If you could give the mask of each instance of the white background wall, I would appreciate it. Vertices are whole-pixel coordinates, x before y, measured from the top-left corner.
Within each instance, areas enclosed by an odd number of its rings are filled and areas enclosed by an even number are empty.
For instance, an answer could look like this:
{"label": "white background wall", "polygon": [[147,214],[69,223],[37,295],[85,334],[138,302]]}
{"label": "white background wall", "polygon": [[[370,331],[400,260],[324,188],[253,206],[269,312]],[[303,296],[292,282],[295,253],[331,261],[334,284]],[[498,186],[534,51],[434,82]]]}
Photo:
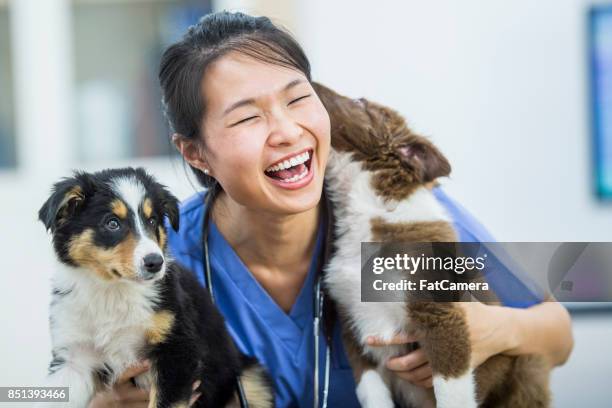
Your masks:
{"label": "white background wall", "polygon": [[445,183],[448,191],[473,212],[501,241],[612,240],[612,206],[598,203],[591,192],[592,183],[587,84],[586,33],[586,13],[589,0],[463,0],[404,1],[382,0],[366,2],[316,0],[300,3],[304,23],[300,32],[315,69],[315,78],[353,96],[365,96],[393,106],[405,115],[416,130],[433,138],[453,164],[452,179]]}
{"label": "white background wall", "polygon": [[[456,0],[404,1],[380,0],[372,2],[309,0],[295,3],[291,15],[283,8],[279,15],[297,34],[314,66],[314,78],[350,96],[364,96],[392,106],[404,114],[416,130],[433,138],[453,163],[453,178],[444,182],[446,190],[478,217],[499,240],[612,241],[612,207],[597,202],[592,193],[586,59],[586,10],[590,2],[583,0]],[[47,237],[35,214],[47,195],[50,184],[80,163],[48,153],[72,138],[69,121],[47,116],[43,107],[70,98],[65,89],[54,93],[55,81],[65,81],[71,61],[62,57],[66,51],[60,43],[56,55],[47,55],[54,69],[49,72],[27,64],[27,55],[15,59],[27,65],[16,66],[17,94],[24,98],[35,98],[35,116],[28,114],[28,103],[19,102],[20,130],[29,144],[22,146],[21,154],[31,158],[17,171],[0,173],[0,257],[3,261],[0,342],[0,386],[36,384],[38,373],[44,373],[49,359],[47,324],[48,282],[52,257]],[[556,407],[608,406],[612,396],[609,385],[612,374],[612,354],[607,351],[612,340],[612,317],[606,314],[575,318],[576,349],[567,365],[553,373]],[[185,179],[181,165],[162,159],[116,163],[89,163],[86,167],[92,169],[125,164],[144,164],[184,199],[194,190]],[[61,42],[63,25],[38,12],[22,16],[22,32],[37,25],[39,32],[52,31],[49,41]],[[27,81],[33,75],[57,75],[37,82],[38,92],[33,95]],[[17,53],[27,53],[26,43],[15,40]],[[33,0],[20,0],[12,2],[33,5],[39,3]],[[63,0],[46,0],[62,7]],[[269,11],[275,2],[262,2]]]}

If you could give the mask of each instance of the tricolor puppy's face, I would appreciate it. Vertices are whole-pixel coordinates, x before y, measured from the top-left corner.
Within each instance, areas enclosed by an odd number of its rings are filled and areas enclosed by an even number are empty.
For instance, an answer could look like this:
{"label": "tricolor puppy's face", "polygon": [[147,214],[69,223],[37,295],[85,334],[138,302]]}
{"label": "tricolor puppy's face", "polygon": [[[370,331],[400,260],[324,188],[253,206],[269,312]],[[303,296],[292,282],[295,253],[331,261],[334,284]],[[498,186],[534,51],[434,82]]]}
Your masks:
{"label": "tricolor puppy's face", "polygon": [[163,223],[164,217],[168,217],[173,228],[178,230],[178,200],[141,169],[126,168],[107,170],[96,173],[78,173],[55,184],[52,194],[39,211],[39,218],[53,234],[54,247],[60,261],[71,266],[79,267],[105,281],[132,280],[139,281],[160,279],[165,273],[167,261],[165,252],[167,241],[166,231]]}

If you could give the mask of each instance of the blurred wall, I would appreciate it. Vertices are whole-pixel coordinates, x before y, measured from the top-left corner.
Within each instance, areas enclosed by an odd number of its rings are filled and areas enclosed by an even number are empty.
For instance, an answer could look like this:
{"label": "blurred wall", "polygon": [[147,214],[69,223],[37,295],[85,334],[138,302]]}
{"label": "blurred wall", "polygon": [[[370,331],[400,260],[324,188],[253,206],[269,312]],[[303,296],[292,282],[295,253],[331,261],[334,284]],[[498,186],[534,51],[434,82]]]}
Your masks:
{"label": "blurred wall", "polygon": [[478,217],[499,240],[514,241],[608,241],[612,240],[612,206],[597,202],[592,192],[591,139],[589,127],[586,37],[586,12],[591,0],[529,0],[495,1],[464,0],[403,1],[381,0],[375,2],[327,1],[300,2],[300,22],[309,22],[298,29],[315,69],[315,78],[351,96],[364,96],[389,105],[401,111],[417,131],[432,138],[449,158],[453,166],[452,178],[444,182],[447,190]]}
{"label": "blurred wall", "polygon": [[[389,105],[403,113],[417,131],[432,138],[453,163],[453,177],[443,182],[446,190],[478,217],[499,240],[612,241],[612,208],[595,201],[592,191],[586,62],[586,11],[590,2],[582,0],[497,0],[369,1],[297,1],[215,2],[216,8],[251,7],[251,11],[274,16],[296,33],[312,61],[314,78],[350,96],[364,96]],[[54,81],[70,83],[70,62],[61,58],[71,47],[64,43],[64,13],[55,20],[39,17],[37,32],[59,47],[59,53],[43,55],[33,62],[20,54],[33,45],[33,37],[14,38],[15,95],[35,104],[17,103],[20,158],[29,158],[15,170],[0,171],[0,256],[3,260],[0,350],[0,386],[35,384],[49,361],[47,309],[52,260],[49,239],[35,215],[48,193],[49,185],[72,168],[96,169],[120,165],[145,165],[183,199],[194,191],[180,163],[169,158],[83,162],[63,153],[74,132],[63,109],[44,110],[62,100],[72,104],[71,84],[53,94]],[[612,391],[603,383],[610,378],[612,358],[605,348],[612,338],[610,314],[575,317],[576,349],[567,365],[554,373],[553,386],[559,407],[570,407],[585,401],[594,408],[610,402]],[[15,0],[31,7],[38,7],[36,0]],[[36,18],[20,5],[21,18]],[[45,80],[28,84],[37,75],[44,75]],[[49,0],[64,8],[66,1]],[[52,70],[40,70],[47,60]],[[26,30],[14,26],[13,35]]]}

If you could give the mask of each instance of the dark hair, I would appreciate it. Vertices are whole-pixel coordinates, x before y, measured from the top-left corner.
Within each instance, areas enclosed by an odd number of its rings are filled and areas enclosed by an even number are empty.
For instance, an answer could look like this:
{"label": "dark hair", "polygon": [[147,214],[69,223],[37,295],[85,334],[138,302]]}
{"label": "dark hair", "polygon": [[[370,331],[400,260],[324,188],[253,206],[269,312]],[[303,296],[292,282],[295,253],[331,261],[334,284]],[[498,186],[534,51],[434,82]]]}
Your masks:
{"label": "dark hair", "polygon": [[[238,12],[223,11],[206,15],[200,19],[198,23],[190,27],[181,40],[168,47],[163,54],[160,65],[159,78],[162,91],[162,102],[165,114],[172,131],[192,140],[199,138],[202,119],[205,114],[205,99],[201,93],[201,83],[207,67],[216,60],[231,51],[238,52],[265,62],[299,70],[311,81],[310,64],[303,50],[290,33],[272,23],[268,17],[255,17]],[[206,187],[220,187],[214,178],[191,166],[192,170],[201,184]]]}

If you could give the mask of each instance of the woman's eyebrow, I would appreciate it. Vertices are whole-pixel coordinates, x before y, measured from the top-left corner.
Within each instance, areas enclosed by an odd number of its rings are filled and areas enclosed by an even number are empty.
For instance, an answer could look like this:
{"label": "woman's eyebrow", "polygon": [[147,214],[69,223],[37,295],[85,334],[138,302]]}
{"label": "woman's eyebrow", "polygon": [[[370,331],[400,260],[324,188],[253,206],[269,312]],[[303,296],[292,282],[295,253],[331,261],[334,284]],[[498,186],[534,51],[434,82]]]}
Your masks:
{"label": "woman's eyebrow", "polygon": [[255,103],[255,99],[253,98],[247,98],[249,99],[244,99],[234,103],[230,106],[223,112],[223,116],[225,116],[231,112],[232,111],[238,108],[246,105],[250,105]]}
{"label": "woman's eyebrow", "polygon": [[[255,104],[255,98],[248,98],[236,102],[231,105],[223,112],[223,116],[238,108],[246,105],[250,105]],[[299,78],[291,81],[286,85],[282,88],[281,92],[284,92],[293,87],[301,83],[305,82],[305,80]]]}

